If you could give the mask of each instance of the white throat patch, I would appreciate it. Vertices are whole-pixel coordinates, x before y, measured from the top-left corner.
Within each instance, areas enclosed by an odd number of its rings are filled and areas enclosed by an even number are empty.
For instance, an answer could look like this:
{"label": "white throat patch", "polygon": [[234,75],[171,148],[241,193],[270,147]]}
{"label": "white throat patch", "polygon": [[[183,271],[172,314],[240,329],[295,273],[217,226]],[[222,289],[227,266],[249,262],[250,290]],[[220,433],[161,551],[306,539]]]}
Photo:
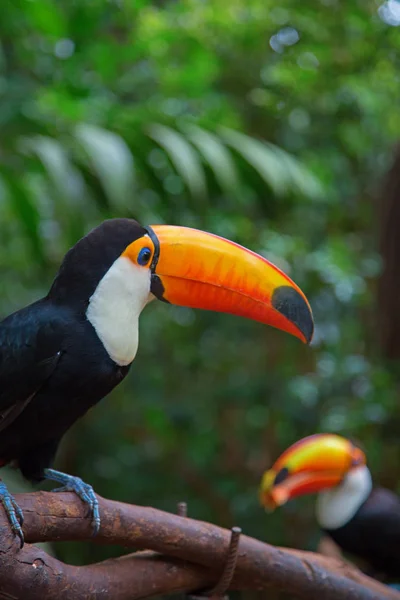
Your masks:
{"label": "white throat patch", "polygon": [[365,500],[367,499],[372,489],[372,480],[370,472],[367,466],[360,466],[350,471],[341,484],[334,488],[320,492],[317,499],[316,512],[317,521],[322,528],[327,529],[336,529],[346,524],[356,513]]}
{"label": "white throat patch", "polygon": [[138,346],[138,320],[141,312],[147,303],[155,298],[150,292],[151,276],[150,269],[134,265],[127,257],[119,257],[113,264],[101,280],[90,299],[86,315],[104,346],[111,359],[121,367],[130,364],[135,357]]}

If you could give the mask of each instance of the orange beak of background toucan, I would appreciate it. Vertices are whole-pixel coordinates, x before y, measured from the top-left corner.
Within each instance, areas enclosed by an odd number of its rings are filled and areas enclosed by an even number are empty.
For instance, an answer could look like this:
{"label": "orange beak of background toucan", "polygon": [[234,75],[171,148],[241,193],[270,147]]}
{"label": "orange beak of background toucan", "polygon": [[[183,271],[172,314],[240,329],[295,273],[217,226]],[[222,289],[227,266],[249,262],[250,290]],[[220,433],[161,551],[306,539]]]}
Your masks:
{"label": "orange beak of background toucan", "polygon": [[286,503],[290,499],[303,495],[317,492],[339,485],[351,468],[367,464],[365,454],[348,440],[333,434],[317,434],[302,439],[291,446],[280,456],[271,469],[265,472],[262,479],[260,491],[260,501],[265,508],[271,510]]}
{"label": "orange beak of background toucan", "polygon": [[313,319],[311,309],[306,297],[296,284],[280,270],[264,258],[241,246],[218,236],[190,228],[164,225],[157,225],[146,228],[156,248],[153,262],[151,291],[158,298],[176,305],[234,314],[267,324],[287,332],[299,338],[307,344],[311,341],[313,333]]}

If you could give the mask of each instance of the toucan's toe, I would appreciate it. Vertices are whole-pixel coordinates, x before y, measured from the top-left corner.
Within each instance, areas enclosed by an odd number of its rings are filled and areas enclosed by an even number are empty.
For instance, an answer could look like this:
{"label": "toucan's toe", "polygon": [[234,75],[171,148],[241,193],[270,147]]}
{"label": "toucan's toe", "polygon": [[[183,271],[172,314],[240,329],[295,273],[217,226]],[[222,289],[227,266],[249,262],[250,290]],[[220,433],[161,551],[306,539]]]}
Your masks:
{"label": "toucan's toe", "polygon": [[100,519],[98,499],[91,485],[86,483],[78,477],[73,476],[51,469],[46,469],[45,474],[46,478],[54,481],[58,481],[62,486],[53,490],[55,492],[71,491],[76,493],[81,500],[89,506],[88,516],[90,516],[92,521],[93,533],[91,534],[95,537],[98,533],[100,528]]}
{"label": "toucan's toe", "polygon": [[19,538],[21,549],[24,545],[24,537],[22,529],[22,525],[24,520],[22,511],[15,499],[10,493],[7,488],[4,482],[0,481],[0,501],[3,506],[9,521],[11,527],[13,532]]}

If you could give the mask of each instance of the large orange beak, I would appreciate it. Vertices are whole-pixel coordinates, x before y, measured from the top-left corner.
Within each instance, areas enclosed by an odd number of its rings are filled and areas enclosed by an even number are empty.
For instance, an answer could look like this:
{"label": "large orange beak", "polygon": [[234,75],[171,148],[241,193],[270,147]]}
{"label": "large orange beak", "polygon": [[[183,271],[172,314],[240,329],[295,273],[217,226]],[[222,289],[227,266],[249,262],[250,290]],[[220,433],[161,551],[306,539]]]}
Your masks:
{"label": "large orange beak", "polygon": [[311,309],[306,297],[293,281],[266,259],[239,245],[218,236],[190,228],[162,225],[157,225],[147,229],[156,247],[156,252],[152,277],[152,291],[158,298],[176,305],[228,313],[244,317],[267,324],[290,333],[308,344],[311,340],[313,333],[313,319]]}
{"label": "large orange beak", "polygon": [[348,440],[333,434],[317,434],[302,439],[291,446],[281,455],[270,470],[264,473],[260,489],[260,502],[265,508],[272,510],[284,504],[291,499],[303,495],[313,493],[336,486],[341,482],[350,469],[366,464],[365,454]]}

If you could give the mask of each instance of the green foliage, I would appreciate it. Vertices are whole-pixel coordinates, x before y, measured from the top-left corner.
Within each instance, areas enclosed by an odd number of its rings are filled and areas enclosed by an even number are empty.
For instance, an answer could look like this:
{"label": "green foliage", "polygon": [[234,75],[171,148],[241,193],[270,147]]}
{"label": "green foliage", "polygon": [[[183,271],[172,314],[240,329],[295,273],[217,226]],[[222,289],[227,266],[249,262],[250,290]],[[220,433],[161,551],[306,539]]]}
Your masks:
{"label": "green foliage", "polygon": [[[233,317],[152,304],[141,318],[141,347],[128,379],[69,432],[57,465],[86,479],[104,496],[175,510],[176,501],[187,500],[191,515],[228,525],[240,524],[247,532],[275,543],[311,546],[317,539],[310,498],[267,517],[258,506],[257,490],[261,473],[284,447],[303,435],[326,429],[358,437],[366,447],[375,475],[394,487],[397,483],[396,438],[390,423],[400,417],[393,378],[379,356],[374,325],[374,282],[381,267],[376,248],[372,199],[399,133],[398,30],[390,25],[390,5],[350,0],[345,3],[254,0],[163,2],[128,0],[9,2],[3,4],[0,28],[0,226],[1,312],[5,315],[45,293],[67,248],[104,218],[129,215],[144,223],[176,223],[202,228],[230,238],[268,257],[291,275],[310,297],[318,327],[311,350],[283,334]],[[104,557],[105,549],[82,544],[62,546],[60,556],[76,563]]]}

